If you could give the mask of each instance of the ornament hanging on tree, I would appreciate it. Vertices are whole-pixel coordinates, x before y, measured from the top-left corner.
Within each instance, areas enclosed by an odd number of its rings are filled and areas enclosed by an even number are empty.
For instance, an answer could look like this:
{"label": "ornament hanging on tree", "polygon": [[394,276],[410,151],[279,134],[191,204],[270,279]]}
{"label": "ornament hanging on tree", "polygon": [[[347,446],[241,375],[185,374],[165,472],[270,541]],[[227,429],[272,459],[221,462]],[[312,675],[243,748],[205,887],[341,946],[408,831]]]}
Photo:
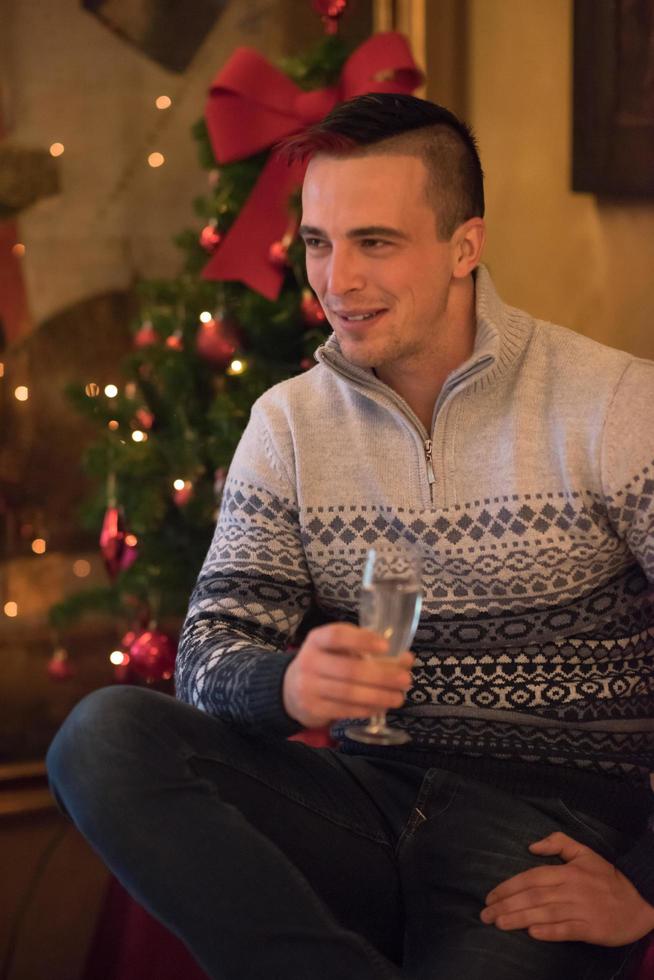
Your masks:
{"label": "ornament hanging on tree", "polygon": [[223,492],[228,471],[226,467],[218,467],[214,473],[214,484],[213,486],[215,495],[218,499]]}
{"label": "ornament hanging on tree", "polygon": [[221,240],[221,236],[217,229],[217,223],[216,219],[212,219],[202,230],[199,237],[199,243],[206,252],[211,255],[216,249]]}
{"label": "ornament hanging on tree", "polygon": [[71,678],[75,672],[70,662],[69,656],[66,650],[62,647],[58,647],[53,653],[47,665],[47,672],[50,678],[54,680],[67,680]]}
{"label": "ornament hanging on tree", "polygon": [[338,30],[338,22],[347,7],[347,0],[313,0],[313,7],[321,16],[323,22],[325,33],[329,35],[336,34]]}
{"label": "ornament hanging on tree", "polygon": [[154,422],[154,415],[146,408],[142,407],[137,410],[135,414],[135,419],[141,429],[148,431],[152,429]]}
{"label": "ornament hanging on tree", "polygon": [[183,340],[181,331],[177,330],[168,336],[165,342],[165,346],[169,349],[180,351],[183,349]]}
{"label": "ornament hanging on tree", "polygon": [[172,638],[152,625],[149,629],[138,633],[129,646],[128,652],[130,665],[133,671],[149,683],[164,680],[168,680],[173,676],[176,652],[176,645]]}
{"label": "ornament hanging on tree", "polygon": [[283,239],[275,242],[270,246],[269,253],[270,261],[275,265],[281,268],[288,264],[288,248]]}
{"label": "ornament hanging on tree", "polygon": [[159,338],[150,321],[145,321],[134,336],[134,345],[137,349],[141,349],[157,343]]}
{"label": "ornament hanging on tree", "polygon": [[300,307],[303,317],[306,323],[311,326],[321,326],[325,324],[326,320],[326,316],[318,300],[310,289],[303,289]]}
{"label": "ornament hanging on tree", "polygon": [[241,340],[238,329],[232,322],[217,315],[209,321],[201,323],[198,330],[196,344],[199,355],[213,366],[224,369],[229,365],[240,345]]}
{"label": "ornament hanging on tree", "polygon": [[303,357],[300,362],[300,367],[302,371],[306,371],[312,368],[316,363],[314,359],[310,357]]}
{"label": "ornament hanging on tree", "polygon": [[219,184],[220,180],[220,171],[217,169],[212,169],[208,174],[208,182],[209,186],[213,189]]}
{"label": "ornament hanging on tree", "polygon": [[173,496],[174,503],[179,507],[184,507],[190,500],[193,497],[194,491],[193,483],[189,480],[180,481],[175,481]]}
{"label": "ornament hanging on tree", "polygon": [[99,541],[100,547],[109,576],[113,580],[118,574],[131,566],[138,556],[135,536],[126,532],[122,511],[114,502],[110,502],[105,513]]}

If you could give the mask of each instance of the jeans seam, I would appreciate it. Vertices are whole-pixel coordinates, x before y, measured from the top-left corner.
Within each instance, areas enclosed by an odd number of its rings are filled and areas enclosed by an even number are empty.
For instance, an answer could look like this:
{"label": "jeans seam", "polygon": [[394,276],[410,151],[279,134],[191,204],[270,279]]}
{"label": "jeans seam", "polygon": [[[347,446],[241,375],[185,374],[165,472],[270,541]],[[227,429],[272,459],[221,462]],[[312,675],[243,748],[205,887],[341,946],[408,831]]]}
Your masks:
{"label": "jeans seam", "polygon": [[[387,839],[381,833],[375,834],[360,826],[339,819],[319,806],[309,803],[304,799],[286,788],[282,788],[258,774],[255,774],[247,768],[239,767],[238,772],[260,783],[272,791],[335,825],[344,829],[358,836],[392,849]],[[184,761],[192,767],[191,762],[192,758],[205,759],[226,768],[236,768],[229,763],[212,756],[205,755],[195,752],[184,755]],[[209,786],[217,792],[209,780],[206,780]],[[197,777],[199,773],[193,773]]]}
{"label": "jeans seam", "polygon": [[426,773],[405,827],[399,837],[394,850],[395,856],[399,857],[400,852],[415,833],[420,825],[430,819],[441,815],[449,809],[458,793],[459,782],[452,784],[449,774],[445,779],[445,784],[449,783],[449,794],[443,806],[436,812],[427,817],[423,811],[425,801],[430,792],[437,775],[442,774],[441,770],[431,769]]}

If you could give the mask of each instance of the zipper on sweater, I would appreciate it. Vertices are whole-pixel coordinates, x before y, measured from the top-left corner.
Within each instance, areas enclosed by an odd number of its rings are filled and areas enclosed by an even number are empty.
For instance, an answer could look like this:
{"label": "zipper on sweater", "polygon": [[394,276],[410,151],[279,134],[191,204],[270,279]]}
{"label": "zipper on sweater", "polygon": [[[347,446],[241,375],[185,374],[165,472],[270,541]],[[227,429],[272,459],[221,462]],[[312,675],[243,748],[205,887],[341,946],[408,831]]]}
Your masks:
{"label": "zipper on sweater", "polygon": [[434,499],[434,492],[435,476],[433,471],[432,450],[433,448],[431,439],[426,439],[424,443],[427,466],[427,473],[428,477],[431,502],[433,505]]}

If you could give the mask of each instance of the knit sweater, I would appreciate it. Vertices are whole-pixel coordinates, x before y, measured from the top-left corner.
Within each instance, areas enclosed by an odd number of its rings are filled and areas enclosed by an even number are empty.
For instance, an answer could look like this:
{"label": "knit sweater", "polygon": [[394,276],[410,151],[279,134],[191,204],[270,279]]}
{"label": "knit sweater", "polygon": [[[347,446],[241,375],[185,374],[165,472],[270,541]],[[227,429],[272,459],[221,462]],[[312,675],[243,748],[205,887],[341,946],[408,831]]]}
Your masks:
{"label": "knit sweater", "polygon": [[403,747],[366,747],[346,740],[343,721],[331,729],[342,751],[368,752],[459,772],[518,794],[554,796],[639,836],[618,865],[654,905],[654,839],[647,827],[652,801],[649,777],[654,767],[654,365],[504,305],[483,265],[475,273],[476,337],[472,356],[448,376],[435,406],[429,433],[406,402],[368,370],[345,360],[334,335],[316,352],[317,367],[270,389],[257,401],[229,471],[215,533],[191,599],[177,657],[177,696],[233,723],[270,734],[289,735],[300,728],[283,710],[282,685],[293,639],[311,606],[331,620],[356,622],[358,590],[366,551],[373,543],[403,538],[418,544],[423,554],[423,609],[412,648],[416,659],[405,707],[389,714],[391,724],[408,729],[412,741]]}

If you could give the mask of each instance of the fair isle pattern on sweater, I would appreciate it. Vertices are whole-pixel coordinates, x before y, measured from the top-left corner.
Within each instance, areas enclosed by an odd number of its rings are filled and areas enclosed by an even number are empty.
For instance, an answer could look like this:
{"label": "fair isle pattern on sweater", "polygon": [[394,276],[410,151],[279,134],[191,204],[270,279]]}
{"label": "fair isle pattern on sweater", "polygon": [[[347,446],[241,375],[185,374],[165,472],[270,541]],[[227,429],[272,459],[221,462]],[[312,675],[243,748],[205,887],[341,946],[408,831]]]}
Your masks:
{"label": "fair isle pattern on sweater", "polygon": [[[256,729],[287,734],[298,729],[282,709],[281,682],[291,655],[286,650],[311,604],[333,619],[356,622],[356,601],[366,548],[376,541],[402,537],[419,542],[424,554],[423,611],[413,647],[417,659],[407,703],[391,720],[410,729],[413,747],[437,754],[555,765],[564,770],[602,773],[643,786],[654,767],[654,693],[651,688],[654,629],[654,366],[503,305],[483,267],[476,277],[477,335],[473,356],[447,379],[428,434],[407,405],[369,371],[346,363],[333,337],[317,353],[318,367],[272,389],[259,400],[233,460],[213,541],[190,602],[177,660],[177,695],[209,712]],[[433,439],[433,479],[425,460],[425,440]]]}

